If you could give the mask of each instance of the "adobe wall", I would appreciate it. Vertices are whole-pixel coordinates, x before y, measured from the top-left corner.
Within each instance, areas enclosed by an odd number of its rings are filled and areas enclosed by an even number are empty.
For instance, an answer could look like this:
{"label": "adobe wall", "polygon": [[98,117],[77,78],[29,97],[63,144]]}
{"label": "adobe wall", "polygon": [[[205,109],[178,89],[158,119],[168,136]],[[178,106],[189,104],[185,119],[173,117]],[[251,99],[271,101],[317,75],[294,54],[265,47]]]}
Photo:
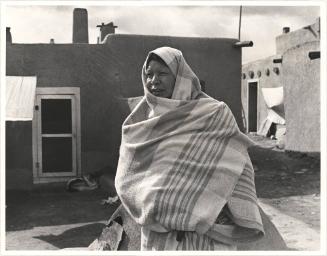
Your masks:
{"label": "adobe wall", "polygon": [[[280,69],[280,74],[277,78],[272,72],[269,73],[275,76],[271,76],[265,81],[261,78],[254,77],[254,80],[258,79],[260,87],[272,87],[283,86],[284,94],[284,103],[286,127],[285,150],[292,151],[310,153],[315,153],[320,152],[320,57],[311,61],[308,55],[310,51],[320,52],[320,23],[318,18],[315,23],[298,30],[281,35],[276,38],[276,49],[277,55],[243,65],[242,71],[247,77],[242,80],[242,105],[246,112],[247,106],[247,94],[248,72],[252,70],[256,77],[256,71],[261,67],[270,65],[272,71],[273,66],[278,65]],[[258,105],[259,113],[259,123],[266,114],[267,108],[263,105],[260,99]],[[273,64],[272,58],[282,58],[282,64]]]}
{"label": "adobe wall", "polygon": [[121,112],[120,104],[115,96],[119,96],[119,84],[116,79],[115,74],[117,68],[116,61],[111,56],[113,55],[110,48],[105,45],[72,44],[62,45],[34,44],[29,45],[19,44],[14,44],[7,47],[7,75],[37,75],[37,87],[80,87],[81,99],[81,131],[82,171],[85,173],[92,172],[106,165],[115,166],[118,156],[118,149],[120,142],[120,135],[121,123],[128,112],[123,108]]}
{"label": "adobe wall", "polygon": [[[82,169],[83,173],[93,172],[108,165],[113,167],[111,171],[115,172],[115,167],[118,159],[121,124],[130,111],[126,98],[143,95],[141,79],[141,68],[148,51],[160,46],[166,45],[179,48],[184,52],[184,56],[200,79],[206,82],[207,93],[216,98],[224,101],[229,105],[242,129],[240,98],[241,49],[233,48],[234,39],[199,39],[163,37],[110,35],[105,44],[7,44],[7,67],[6,74],[20,76],[37,75],[37,87],[80,87],[81,97],[81,133]],[[8,157],[16,158],[20,155],[18,151],[11,151]],[[32,133],[29,129],[25,135],[32,139]],[[28,155],[30,163],[32,161],[32,150]],[[8,178],[12,174],[11,170],[7,170]]]}
{"label": "adobe wall", "polygon": [[[268,109],[264,100],[261,88],[274,88],[282,86],[281,78],[283,74],[283,71],[280,63],[273,63],[273,59],[277,58],[277,56],[272,56],[260,60],[248,63],[243,65],[242,70],[242,74],[246,75],[242,78],[242,82],[241,89],[242,95],[243,119],[244,127],[247,127],[248,121],[248,101],[247,97],[248,91],[248,83],[252,81],[258,81],[258,94],[257,111],[258,109],[257,118],[258,122],[257,123],[258,131],[261,125],[267,117],[267,111]],[[273,70],[276,66],[279,70],[279,74],[276,74]],[[255,74],[252,79],[249,74],[251,70]],[[269,75],[265,72],[269,69]],[[259,77],[258,72],[262,72]]]}
{"label": "adobe wall", "polygon": [[241,50],[233,47],[237,39],[211,38],[196,38],[174,37],[152,36],[130,35],[122,35],[117,34],[113,35],[109,35],[104,42],[113,50],[115,58],[119,67],[119,81],[121,90],[120,92],[123,97],[131,97],[143,95],[143,90],[141,82],[141,69],[145,60],[145,57],[149,51],[162,46],[170,46],[181,50],[186,60],[200,80],[205,81],[206,92],[211,96],[219,100],[225,101],[229,106],[234,114],[239,126],[243,130],[241,119],[241,106],[240,101],[241,97],[240,86],[241,60]]}
{"label": "adobe wall", "polygon": [[6,170],[7,168],[6,177],[6,189],[20,188],[21,189],[31,189],[33,181],[32,164],[32,121],[7,121],[6,124]]}
{"label": "adobe wall", "polygon": [[276,39],[276,53],[278,54],[282,54],[288,50],[289,49],[301,46],[303,44],[314,41],[320,41],[320,19],[318,18],[314,24],[306,26],[306,27],[284,34],[279,35]]}
{"label": "adobe wall", "polygon": [[285,100],[286,130],[287,128],[286,145],[286,150],[304,152],[320,152],[320,58],[313,60],[309,60],[308,53],[311,51],[319,51],[320,49],[319,42],[310,42],[298,47],[291,48],[283,54],[283,75]]}

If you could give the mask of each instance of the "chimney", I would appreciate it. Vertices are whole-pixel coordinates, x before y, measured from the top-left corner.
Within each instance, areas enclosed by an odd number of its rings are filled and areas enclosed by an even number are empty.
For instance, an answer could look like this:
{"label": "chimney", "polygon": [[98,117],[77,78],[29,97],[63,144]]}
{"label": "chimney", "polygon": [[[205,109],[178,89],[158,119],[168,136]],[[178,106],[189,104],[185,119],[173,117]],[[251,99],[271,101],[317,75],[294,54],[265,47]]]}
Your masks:
{"label": "chimney", "polygon": [[117,26],[116,26],[112,23],[114,22],[111,22],[107,24],[101,23],[103,24],[99,25],[96,26],[100,28],[100,42],[102,42],[108,34],[114,34],[115,32],[115,28],[119,27]]}
{"label": "chimney", "polygon": [[53,38],[50,39],[50,44],[54,44],[55,42]]}
{"label": "chimney", "polygon": [[73,43],[89,43],[88,36],[88,17],[87,10],[85,9],[79,8],[75,8],[73,12]]}
{"label": "chimney", "polygon": [[10,27],[6,27],[6,43],[7,43],[11,44],[12,42],[12,38],[10,30]]}
{"label": "chimney", "polygon": [[286,34],[290,32],[290,27],[283,27],[283,34]]}

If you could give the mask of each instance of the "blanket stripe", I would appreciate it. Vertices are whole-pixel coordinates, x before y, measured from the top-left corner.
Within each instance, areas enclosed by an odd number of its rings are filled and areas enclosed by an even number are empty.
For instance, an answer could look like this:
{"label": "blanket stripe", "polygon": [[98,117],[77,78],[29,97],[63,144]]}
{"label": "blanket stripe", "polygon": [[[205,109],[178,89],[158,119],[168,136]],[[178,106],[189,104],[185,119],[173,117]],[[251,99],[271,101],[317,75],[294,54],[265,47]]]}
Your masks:
{"label": "blanket stripe", "polygon": [[186,232],[185,235],[181,241],[176,241],[176,232],[174,231],[167,233],[160,233],[149,230],[145,228],[142,228],[142,236],[144,240],[141,250],[146,250],[150,251],[157,250],[161,251],[166,250],[185,250],[183,251],[189,250],[193,251],[198,250],[204,251],[213,250],[221,251],[232,250],[236,250],[236,246],[222,243],[214,239],[207,235],[200,235],[195,232]]}
{"label": "blanket stripe", "polygon": [[[238,242],[259,239],[264,233],[260,214],[257,203],[253,168],[246,148],[253,143],[239,130],[234,117],[227,105],[212,98],[201,92],[199,80],[185,61],[180,51],[168,47],[164,47],[151,52],[161,57],[176,78],[173,93],[170,99],[153,96],[146,87],[146,61],[142,70],[142,78],[145,96],[123,123],[120,156],[115,181],[116,190],[125,209],[141,227],[142,232],[141,245],[142,250],[234,250]],[[224,225],[215,222],[223,207],[227,209],[232,224]],[[184,236],[180,238],[181,230]]]}
{"label": "blanket stripe", "polygon": [[[174,217],[175,214],[171,212],[174,206],[180,205],[177,199],[183,202],[191,200],[186,197],[189,190],[188,187],[196,182],[196,177],[191,178],[192,173],[194,173],[190,166],[192,162],[191,159],[195,159],[194,158],[196,154],[201,155],[197,157],[197,158],[201,164],[201,157],[204,151],[199,149],[199,142],[203,140],[203,138],[208,130],[212,129],[214,124],[218,114],[213,117],[211,122],[203,133],[199,134],[195,134],[193,138],[191,136],[190,142],[186,144],[184,149],[182,149],[182,153],[175,163],[181,163],[175,167],[171,169],[171,173],[167,175],[169,179],[167,183],[169,184],[165,194],[158,200],[162,203],[159,206],[162,213],[158,220],[168,224],[171,223],[170,219],[166,220],[162,216],[169,216]],[[178,186],[181,177],[182,177],[181,173],[184,173],[186,175],[185,179],[187,183],[192,183],[188,185],[184,183],[179,185],[186,191],[183,193],[176,193],[176,198],[171,198],[174,194],[169,192]],[[199,188],[199,184],[196,183],[195,187]],[[208,145],[203,145],[201,146],[207,148]],[[208,142],[212,144],[212,140]],[[172,228],[177,228],[175,227],[169,227]]]}
{"label": "blanket stripe", "polygon": [[[208,146],[209,151],[207,152],[208,156],[206,160],[205,158],[204,164],[206,161],[208,164],[207,168],[204,168],[205,165],[202,165],[199,171],[201,177],[200,177],[202,181],[200,184],[200,182],[195,185],[198,189],[199,193],[192,193],[192,198],[186,202],[188,202],[188,203],[187,207],[191,209],[192,212],[195,206],[197,201],[207,185],[213,174],[213,164],[217,164],[217,163],[220,159],[227,145],[230,134],[231,133],[227,132],[228,136],[219,143],[215,142],[215,140],[211,140],[214,147],[213,148],[209,147]],[[183,223],[182,227],[187,228],[187,223],[189,223],[191,215],[187,215],[186,214],[187,218],[184,217]]]}
{"label": "blanket stripe", "polygon": [[[125,151],[129,152],[131,160],[126,160],[130,164],[119,163],[119,167],[125,168],[117,172],[116,181],[117,189],[123,204],[138,223],[145,227],[150,227],[161,230],[174,230],[195,231],[201,234],[206,233],[212,226],[223,206],[227,203],[233,216],[233,221],[238,224],[256,228],[263,232],[258,213],[252,166],[249,162],[248,155],[244,155],[242,144],[237,142],[241,136],[237,128],[235,120],[226,104],[216,102],[211,110],[211,114],[207,116],[208,121],[198,130],[193,130],[189,137],[189,126],[168,125],[173,120],[169,117],[147,120],[155,123],[147,127],[153,127],[151,131],[142,135],[138,127],[131,122],[124,131],[130,133],[135,127],[138,138],[132,137],[134,141],[122,145],[121,153],[127,155]],[[190,108],[190,112],[184,112],[182,123],[187,124],[199,110],[202,103],[201,99]],[[149,193],[144,192],[146,188],[147,180],[154,182],[155,186],[149,188]],[[242,207],[246,208],[246,212],[253,212],[252,216],[243,216]],[[178,152],[169,146],[181,148],[178,155],[170,152]],[[140,188],[145,195],[140,197],[137,192]],[[203,212],[203,205],[207,205],[208,211]],[[163,125],[166,136],[160,133]],[[145,209],[139,203],[146,204]],[[139,140],[146,140],[142,145]],[[231,239],[232,241],[233,234],[229,233]],[[203,111],[198,114],[203,117]],[[126,136],[122,141],[127,141]],[[159,137],[164,139],[154,140]],[[168,144],[171,140],[174,144]],[[130,190],[136,186],[136,190]],[[165,148],[160,144],[167,145]],[[162,157],[158,158],[159,152]],[[120,160],[125,161],[123,156]]]}

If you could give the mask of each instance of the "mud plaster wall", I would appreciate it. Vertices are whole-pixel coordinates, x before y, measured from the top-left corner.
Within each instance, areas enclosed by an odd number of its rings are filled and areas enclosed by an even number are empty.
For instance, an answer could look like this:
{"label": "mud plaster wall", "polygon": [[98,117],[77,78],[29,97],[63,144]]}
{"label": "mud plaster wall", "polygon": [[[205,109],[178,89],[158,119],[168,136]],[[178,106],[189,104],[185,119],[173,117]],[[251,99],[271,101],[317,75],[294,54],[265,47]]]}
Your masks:
{"label": "mud plaster wall", "polygon": [[320,22],[318,18],[315,23],[304,28],[299,29],[276,37],[276,53],[278,54],[282,54],[287,51],[287,50],[292,48],[297,47],[308,42],[317,41],[319,41],[320,27]]}
{"label": "mud plaster wall", "polygon": [[286,126],[287,131],[286,142],[286,150],[305,152],[320,152],[320,59],[310,60],[308,56],[309,51],[319,51],[320,49],[319,42],[311,42],[305,44],[300,47],[295,47],[285,52],[283,58],[283,65],[284,83]]}
{"label": "mud plaster wall", "polygon": [[[267,116],[267,106],[264,100],[261,88],[273,88],[282,86],[281,78],[282,74],[281,64],[277,63],[273,63],[273,59],[277,56],[272,56],[267,58],[246,64],[244,64],[242,68],[242,72],[247,76],[244,80],[242,77],[242,82],[241,89],[242,95],[243,119],[244,127],[247,127],[248,121],[248,100],[247,96],[248,92],[248,83],[252,81],[258,81],[258,91],[257,114],[257,125],[258,131]],[[278,67],[280,72],[278,75],[272,71],[274,67]],[[254,76],[252,79],[248,76],[250,71],[254,71]],[[266,75],[265,71],[268,69],[269,71],[269,75]],[[262,72],[261,73],[261,77],[258,76],[258,71]]]}
{"label": "mud plaster wall", "polygon": [[6,168],[9,172],[6,172],[6,189],[18,188],[23,189],[30,189],[33,181],[32,166],[32,121],[7,121],[6,124]]}
{"label": "mud plaster wall", "polygon": [[241,119],[241,106],[240,102],[241,96],[240,87],[241,57],[241,49],[234,48],[233,45],[237,40],[233,39],[193,38],[172,37],[150,36],[120,35],[112,35],[107,38],[105,43],[110,46],[114,50],[119,72],[116,77],[119,77],[120,91],[121,95],[125,97],[135,97],[143,94],[143,88],[141,84],[141,78],[140,71],[145,60],[145,57],[148,52],[158,47],[164,46],[168,46],[180,49],[188,63],[199,78],[201,80],[205,81],[206,93],[215,98],[226,102],[229,106],[234,114],[239,126],[243,130]]}
{"label": "mud plaster wall", "polygon": [[[143,91],[141,80],[141,69],[147,52],[159,46],[166,45],[180,48],[184,53],[185,57],[200,79],[205,81],[208,94],[226,102],[232,110],[239,124],[242,125],[241,118],[240,90],[241,50],[233,48],[233,43],[237,40],[227,39],[193,39],[162,37],[126,36],[112,35],[106,44],[97,45],[81,44],[17,44],[7,45],[7,65],[6,75],[37,75],[37,87],[80,87],[81,99],[81,146],[82,172],[87,173],[95,171],[107,165],[111,166],[114,172],[118,157],[118,151],[120,143],[120,131],[123,120],[130,111],[126,98],[142,95]],[[26,154],[26,163],[22,168],[31,171],[25,175],[25,182],[30,183],[32,170],[32,133],[31,128],[21,128],[28,139],[26,143],[30,151],[22,151],[19,147],[19,141],[15,138],[14,131],[10,126],[13,136],[10,140],[14,141],[16,145],[12,145],[15,150],[8,151],[8,157],[15,160],[22,154]],[[7,164],[7,180],[14,180],[17,176],[13,166]]]}
{"label": "mud plaster wall", "polygon": [[104,45],[71,44],[67,45],[57,45],[35,44],[30,45],[14,44],[7,49],[7,75],[37,75],[37,87],[80,87],[81,107],[81,145],[82,173],[92,172],[107,165],[115,166],[118,155],[118,149],[120,141],[120,126],[127,112],[123,112],[115,96],[118,95],[118,86],[115,80],[115,61],[110,57],[112,54],[110,48]]}

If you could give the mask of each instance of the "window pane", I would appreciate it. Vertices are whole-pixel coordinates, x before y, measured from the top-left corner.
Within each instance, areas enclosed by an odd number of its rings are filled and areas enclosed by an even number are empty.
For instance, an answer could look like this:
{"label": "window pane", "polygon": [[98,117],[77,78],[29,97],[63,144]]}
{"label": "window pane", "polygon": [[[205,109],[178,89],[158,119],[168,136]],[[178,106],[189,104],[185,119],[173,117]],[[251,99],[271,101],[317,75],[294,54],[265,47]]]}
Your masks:
{"label": "window pane", "polygon": [[42,140],[42,158],[43,172],[72,172],[72,138],[55,138],[44,137]]}
{"label": "window pane", "polygon": [[42,133],[45,134],[51,134],[72,133],[72,116],[71,103],[71,99],[41,99],[41,103]]}

